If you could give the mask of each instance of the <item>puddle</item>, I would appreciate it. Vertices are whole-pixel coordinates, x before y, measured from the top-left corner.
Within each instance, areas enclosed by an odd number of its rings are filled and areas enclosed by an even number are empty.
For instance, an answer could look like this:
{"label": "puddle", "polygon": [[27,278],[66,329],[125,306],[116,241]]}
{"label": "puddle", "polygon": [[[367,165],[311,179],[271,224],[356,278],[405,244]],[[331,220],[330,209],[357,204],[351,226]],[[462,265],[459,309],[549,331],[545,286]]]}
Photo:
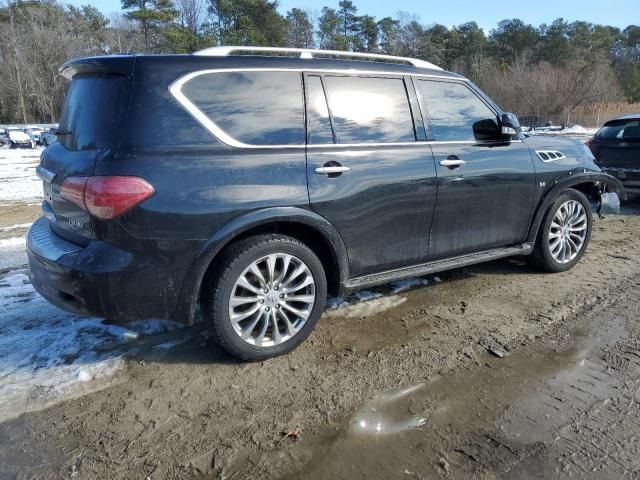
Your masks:
{"label": "puddle", "polygon": [[346,418],[337,421],[335,432],[326,436],[305,436],[301,442],[288,446],[285,454],[281,449],[259,454],[259,458],[238,459],[223,473],[272,477],[316,479],[351,478],[419,478],[445,474],[453,471],[462,476],[473,475],[475,465],[513,465],[535,452],[535,447],[552,440],[553,432],[579,411],[598,401],[603,401],[615,394],[619,382],[608,370],[600,352],[603,346],[612,345],[625,334],[624,323],[613,319],[605,324],[575,332],[561,344],[549,344],[536,350],[518,351],[506,358],[495,358],[487,354],[483,365],[446,376],[438,375],[424,382],[401,389],[377,394]]}
{"label": "puddle", "polygon": [[350,419],[349,431],[354,434],[379,436],[380,435],[397,434],[413,428],[418,428],[425,424],[426,419],[420,416],[412,414],[407,403],[413,393],[418,393],[425,388],[425,384],[419,384],[399,390],[384,393],[377,396],[363,405]]}

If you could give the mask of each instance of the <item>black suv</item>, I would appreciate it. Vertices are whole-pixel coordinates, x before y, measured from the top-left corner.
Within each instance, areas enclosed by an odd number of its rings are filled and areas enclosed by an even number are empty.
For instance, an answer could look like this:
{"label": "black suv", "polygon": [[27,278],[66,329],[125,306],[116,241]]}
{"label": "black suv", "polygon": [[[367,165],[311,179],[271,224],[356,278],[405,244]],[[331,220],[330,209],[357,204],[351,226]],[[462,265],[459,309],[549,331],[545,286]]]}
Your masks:
{"label": "black suv", "polygon": [[596,158],[595,163],[606,172],[611,174],[620,180],[628,194],[640,195],[640,113],[617,118],[606,122],[603,126],[587,144]]}
{"label": "black suv", "polygon": [[52,303],[75,312],[114,319],[163,318],[192,322],[199,308],[221,347],[244,359],[261,359],[289,352],[310,334],[324,309],[327,293],[335,296],[373,285],[514,255],[528,255],[535,264],[550,272],[566,271],[583,256],[591,235],[592,220],[589,199],[597,202],[605,185],[625,197],[620,183],[594,165],[591,150],[577,141],[555,138],[527,138],[521,134],[516,116],[504,112],[467,79],[420,60],[364,54],[302,50],[220,47],[190,55],[98,57],[69,61],[60,71],[71,83],[57,133],[59,141],[44,150],[38,172],[44,183],[43,217],[34,223],[28,235],[29,264],[34,287]]}

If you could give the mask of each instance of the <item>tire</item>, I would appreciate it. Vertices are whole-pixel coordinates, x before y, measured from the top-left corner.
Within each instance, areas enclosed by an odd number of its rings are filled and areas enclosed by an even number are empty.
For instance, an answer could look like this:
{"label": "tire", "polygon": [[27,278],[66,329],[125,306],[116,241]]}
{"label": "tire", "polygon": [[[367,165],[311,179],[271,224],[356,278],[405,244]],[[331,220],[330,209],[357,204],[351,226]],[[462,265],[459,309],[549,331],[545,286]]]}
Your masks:
{"label": "tire", "polygon": [[205,319],[216,342],[230,354],[244,360],[255,361],[275,357],[290,352],[305,340],[315,327],[325,307],[326,299],[326,277],[322,264],[316,255],[305,245],[294,238],[282,235],[269,234],[251,237],[241,240],[227,248],[222,255],[221,260],[205,281],[202,292]]}
{"label": "tire", "polygon": [[533,265],[541,270],[554,273],[567,271],[577,264],[585,253],[591,237],[593,220],[589,201],[583,193],[573,189],[569,189],[560,193],[553,203],[549,206],[539,230],[533,254],[530,258]]}

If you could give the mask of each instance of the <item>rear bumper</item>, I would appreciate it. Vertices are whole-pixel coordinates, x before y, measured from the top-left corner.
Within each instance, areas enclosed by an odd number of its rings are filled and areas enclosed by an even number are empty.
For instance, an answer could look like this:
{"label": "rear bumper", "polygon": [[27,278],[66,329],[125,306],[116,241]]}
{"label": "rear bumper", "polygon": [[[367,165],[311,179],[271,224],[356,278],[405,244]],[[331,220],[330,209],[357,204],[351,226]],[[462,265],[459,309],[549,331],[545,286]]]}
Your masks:
{"label": "rear bumper", "polygon": [[166,272],[149,267],[154,264],[148,257],[132,254],[100,241],[92,241],[85,247],[66,241],[53,232],[47,219],[42,217],[32,225],[27,237],[27,252],[31,280],[35,289],[51,303],[65,310],[81,315],[121,320],[129,320],[153,318],[171,319],[176,306],[177,296],[170,291],[172,285],[180,285]]}

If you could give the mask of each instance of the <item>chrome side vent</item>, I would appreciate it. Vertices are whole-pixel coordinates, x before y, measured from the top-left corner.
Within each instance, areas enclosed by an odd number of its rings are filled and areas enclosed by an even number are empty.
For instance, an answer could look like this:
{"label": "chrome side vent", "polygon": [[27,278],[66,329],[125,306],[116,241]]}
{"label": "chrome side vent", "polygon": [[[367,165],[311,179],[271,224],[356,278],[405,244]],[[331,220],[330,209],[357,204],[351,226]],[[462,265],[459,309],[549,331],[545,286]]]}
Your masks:
{"label": "chrome side vent", "polygon": [[563,153],[559,151],[543,150],[537,150],[536,153],[539,158],[544,162],[549,162],[564,159],[567,157]]}

